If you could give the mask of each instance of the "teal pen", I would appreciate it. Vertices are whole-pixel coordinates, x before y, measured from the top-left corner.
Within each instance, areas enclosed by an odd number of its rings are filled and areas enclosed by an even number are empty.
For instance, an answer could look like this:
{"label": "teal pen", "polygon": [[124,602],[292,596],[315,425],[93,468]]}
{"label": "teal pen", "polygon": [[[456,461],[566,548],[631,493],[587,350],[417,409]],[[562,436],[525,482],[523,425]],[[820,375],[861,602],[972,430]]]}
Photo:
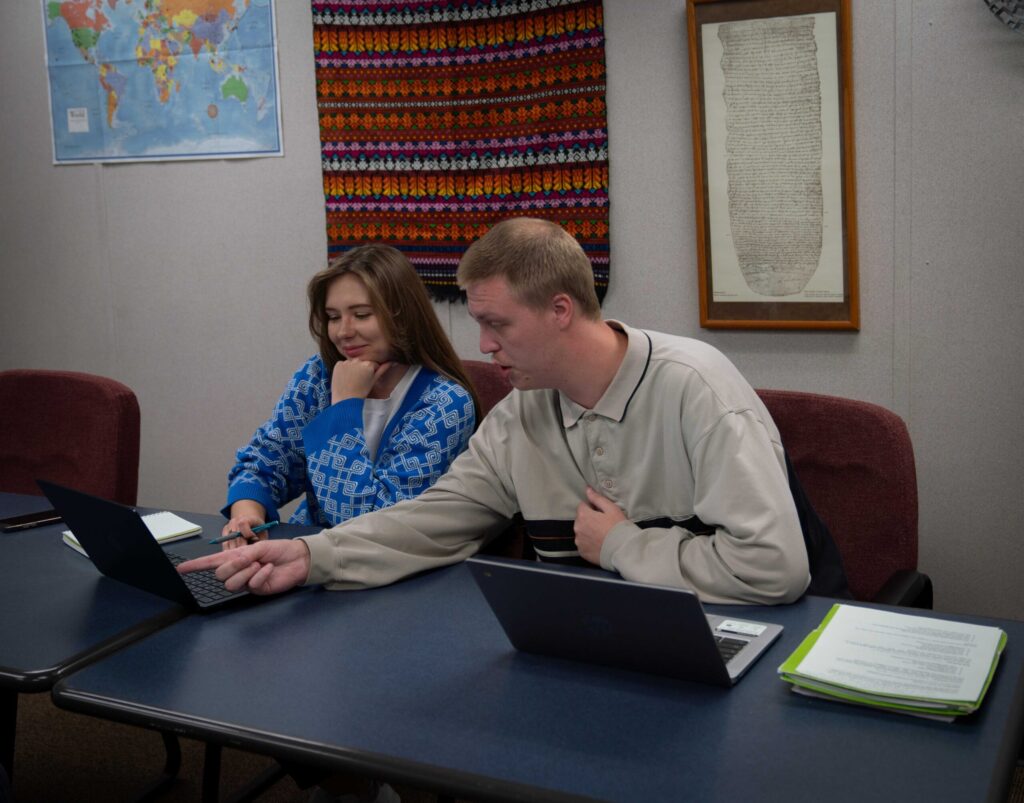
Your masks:
{"label": "teal pen", "polygon": [[[210,540],[208,544],[221,544],[231,540],[233,540],[242,536],[241,532],[236,531],[220,537]],[[281,522],[274,520],[257,526],[252,528],[253,533],[258,533],[269,529],[279,524]]]}

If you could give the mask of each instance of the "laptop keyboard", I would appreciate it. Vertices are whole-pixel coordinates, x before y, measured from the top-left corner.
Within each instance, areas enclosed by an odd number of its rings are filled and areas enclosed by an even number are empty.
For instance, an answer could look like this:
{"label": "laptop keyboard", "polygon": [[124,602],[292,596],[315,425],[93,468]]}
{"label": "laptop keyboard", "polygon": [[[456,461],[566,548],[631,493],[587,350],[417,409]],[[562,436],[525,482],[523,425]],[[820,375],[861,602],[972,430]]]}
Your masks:
{"label": "laptop keyboard", "polygon": [[720,654],[724,662],[727,663],[749,642],[743,640],[722,636],[715,636],[715,640]]}
{"label": "laptop keyboard", "polygon": [[[184,582],[198,602],[202,604],[208,604],[216,602],[222,599],[236,595],[238,592],[229,591],[221,581],[217,579],[213,570],[201,570],[182,575]],[[170,552],[165,552],[175,567],[187,559],[183,556]]]}

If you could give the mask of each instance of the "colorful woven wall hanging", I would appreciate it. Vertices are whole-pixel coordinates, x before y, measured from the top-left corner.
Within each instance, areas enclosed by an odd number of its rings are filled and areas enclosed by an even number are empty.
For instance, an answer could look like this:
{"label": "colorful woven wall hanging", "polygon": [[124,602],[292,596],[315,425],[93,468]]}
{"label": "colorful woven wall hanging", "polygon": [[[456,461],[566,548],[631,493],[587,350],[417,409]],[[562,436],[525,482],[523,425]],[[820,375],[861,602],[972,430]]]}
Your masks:
{"label": "colorful woven wall hanging", "polygon": [[360,244],[379,240],[406,252],[435,298],[459,298],[454,271],[465,248],[499,220],[516,216],[542,217],[561,224],[579,240],[590,257],[599,297],[607,290],[609,265],[607,138],[602,0],[464,0],[460,2],[391,2],[367,0],[313,0],[315,59],[329,256]]}

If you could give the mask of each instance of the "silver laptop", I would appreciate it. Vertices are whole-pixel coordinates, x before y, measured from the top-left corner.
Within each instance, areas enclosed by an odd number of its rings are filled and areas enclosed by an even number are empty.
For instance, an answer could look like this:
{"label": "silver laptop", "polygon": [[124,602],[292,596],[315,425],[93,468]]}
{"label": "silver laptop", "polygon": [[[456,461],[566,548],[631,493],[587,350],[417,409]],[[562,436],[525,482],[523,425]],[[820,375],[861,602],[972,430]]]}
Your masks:
{"label": "silver laptop", "polygon": [[466,561],[478,585],[513,646],[522,651],[724,686],[734,685],[782,633],[780,625],[742,618],[707,614],[693,591],[630,582],[598,570],[476,555]]}

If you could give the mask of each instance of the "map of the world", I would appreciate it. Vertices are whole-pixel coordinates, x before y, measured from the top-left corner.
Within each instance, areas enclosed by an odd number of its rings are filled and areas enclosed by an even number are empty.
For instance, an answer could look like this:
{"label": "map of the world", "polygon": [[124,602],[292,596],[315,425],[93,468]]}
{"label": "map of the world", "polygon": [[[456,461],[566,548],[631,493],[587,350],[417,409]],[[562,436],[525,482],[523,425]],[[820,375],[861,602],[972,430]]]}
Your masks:
{"label": "map of the world", "polygon": [[55,163],[247,157],[281,155],[282,149],[273,0],[43,0],[43,6]]}

